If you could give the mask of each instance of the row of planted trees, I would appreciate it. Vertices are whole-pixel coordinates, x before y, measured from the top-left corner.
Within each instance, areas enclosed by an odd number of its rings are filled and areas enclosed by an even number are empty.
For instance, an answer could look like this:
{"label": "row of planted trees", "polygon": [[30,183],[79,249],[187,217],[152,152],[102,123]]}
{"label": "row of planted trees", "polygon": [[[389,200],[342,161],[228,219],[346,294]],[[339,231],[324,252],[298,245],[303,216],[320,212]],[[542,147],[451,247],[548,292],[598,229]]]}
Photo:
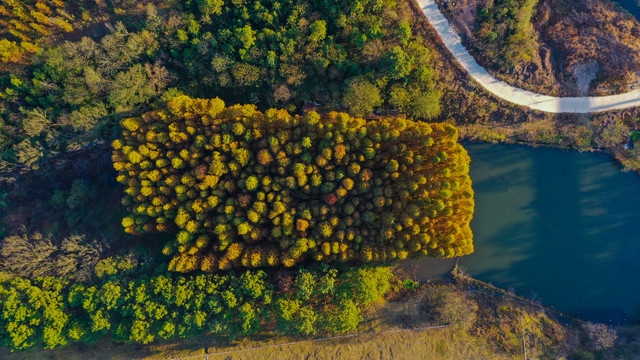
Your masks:
{"label": "row of planted trees", "polygon": [[127,186],[123,202],[131,213],[121,222],[127,232],[137,234],[148,232],[177,232],[176,239],[165,246],[163,253],[173,256],[169,268],[179,272],[224,270],[236,267],[291,266],[305,259],[327,262],[357,260],[365,262],[403,259],[409,256],[429,256],[452,257],[473,252],[472,236],[469,226],[473,211],[473,194],[468,173],[469,156],[458,143],[456,128],[446,124],[429,124],[399,119],[367,121],[341,113],[331,113],[323,117],[312,112],[302,116],[292,116],[285,111],[272,109],[262,113],[247,105],[226,108],[221,100],[193,99],[183,96],[172,99],[166,108],[122,121],[123,137],[113,142],[114,167],[119,172],[118,181]]}
{"label": "row of planted trees", "polygon": [[0,283],[0,345],[15,351],[40,346],[51,349],[77,342],[92,344],[109,333],[114,341],[128,343],[148,343],[156,340],[181,338],[208,333],[234,336],[245,336],[263,330],[275,330],[284,334],[304,334],[344,332],[355,328],[361,320],[360,308],[389,291],[392,277],[389,268],[354,268],[341,272],[326,267],[314,270],[301,269],[295,274],[268,278],[264,271],[238,273],[189,275],[161,273],[132,280],[125,277],[113,277],[96,285],[71,284],[66,280],[52,277],[33,280],[18,278]]}

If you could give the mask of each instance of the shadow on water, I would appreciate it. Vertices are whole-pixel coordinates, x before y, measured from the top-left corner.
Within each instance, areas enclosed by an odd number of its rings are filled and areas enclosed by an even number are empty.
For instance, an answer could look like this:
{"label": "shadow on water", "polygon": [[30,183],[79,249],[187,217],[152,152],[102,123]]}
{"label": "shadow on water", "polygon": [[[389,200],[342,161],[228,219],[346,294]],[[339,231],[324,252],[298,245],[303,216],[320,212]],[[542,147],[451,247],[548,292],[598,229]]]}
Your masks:
{"label": "shadow on water", "polygon": [[600,154],[565,152],[551,149],[535,149],[519,146],[476,144],[466,144],[472,159],[471,174],[476,194],[476,210],[472,226],[474,232],[476,253],[461,259],[461,264],[472,276],[505,288],[512,287],[520,294],[537,298],[545,304],[589,320],[604,322],[623,322],[633,313],[640,298],[640,283],[636,278],[640,270],[640,234],[637,229],[640,212],[637,202],[640,197],[640,177],[634,174],[620,172],[607,156]]}

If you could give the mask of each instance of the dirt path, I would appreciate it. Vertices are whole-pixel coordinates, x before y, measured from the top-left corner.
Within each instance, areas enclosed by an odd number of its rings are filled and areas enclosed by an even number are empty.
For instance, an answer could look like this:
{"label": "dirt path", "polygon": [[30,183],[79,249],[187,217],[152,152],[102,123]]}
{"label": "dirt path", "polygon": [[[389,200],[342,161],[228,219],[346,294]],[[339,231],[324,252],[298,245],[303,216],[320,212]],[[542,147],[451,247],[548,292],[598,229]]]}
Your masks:
{"label": "dirt path", "polygon": [[425,15],[438,34],[445,45],[455,58],[474,80],[484,88],[498,97],[515,104],[528,107],[536,110],[553,113],[590,113],[630,108],[640,106],[640,89],[616,95],[597,97],[556,97],[538,94],[512,86],[491,76],[484,68],[479,65],[462,44],[460,38],[449,22],[441,12],[434,0],[417,0]]}

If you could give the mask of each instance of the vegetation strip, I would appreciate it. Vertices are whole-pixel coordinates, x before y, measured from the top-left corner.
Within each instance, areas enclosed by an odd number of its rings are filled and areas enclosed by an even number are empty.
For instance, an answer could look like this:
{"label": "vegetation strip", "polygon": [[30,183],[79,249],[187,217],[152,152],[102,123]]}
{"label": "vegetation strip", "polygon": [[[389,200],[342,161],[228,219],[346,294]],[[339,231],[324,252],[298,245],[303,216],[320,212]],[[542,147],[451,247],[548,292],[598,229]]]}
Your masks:
{"label": "vegetation strip", "polygon": [[536,110],[553,113],[590,113],[631,108],[640,106],[640,89],[616,95],[597,97],[555,97],[538,94],[512,86],[490,75],[487,70],[481,67],[462,44],[460,38],[449,22],[441,12],[434,0],[417,0],[427,18],[440,37],[447,48],[469,75],[484,88],[496,96],[509,102]]}
{"label": "vegetation strip", "polygon": [[363,336],[368,335],[380,335],[390,333],[402,332],[417,331],[440,328],[445,328],[451,326],[451,324],[444,325],[432,326],[409,329],[399,329],[387,330],[379,332],[371,332],[336,336],[323,338],[277,344],[241,349],[218,352],[177,358],[172,358],[169,360],[184,360],[204,357],[206,359],[210,356],[227,354],[246,351],[287,346],[304,343],[319,342],[337,339]]}
{"label": "vegetation strip", "polygon": [[387,293],[395,280],[389,267],[367,267],[335,269],[319,264],[316,268],[269,276],[263,271],[250,271],[239,273],[184,275],[158,270],[158,274],[137,279],[114,276],[95,286],[85,285],[51,277],[30,280],[19,278],[0,283],[0,344],[12,350],[28,349],[37,346],[50,349],[80,342],[91,345],[107,334],[116,342],[146,344],[156,340],[182,338],[203,334],[226,334],[236,337],[276,330],[278,334],[299,335],[342,333],[355,329],[362,319],[360,309]]}

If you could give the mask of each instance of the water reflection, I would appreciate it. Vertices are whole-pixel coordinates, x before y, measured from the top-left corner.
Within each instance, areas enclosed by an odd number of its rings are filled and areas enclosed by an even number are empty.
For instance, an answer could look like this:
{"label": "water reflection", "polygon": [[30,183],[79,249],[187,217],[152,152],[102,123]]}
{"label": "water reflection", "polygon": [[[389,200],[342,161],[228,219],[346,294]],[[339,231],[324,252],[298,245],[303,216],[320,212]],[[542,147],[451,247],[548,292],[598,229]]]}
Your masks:
{"label": "water reflection", "polygon": [[505,288],[514,287],[519,294],[536,293],[543,302],[564,311],[601,321],[621,321],[634,310],[640,298],[640,284],[635,277],[640,271],[640,236],[637,229],[640,212],[637,202],[640,197],[640,177],[634,174],[620,172],[606,155],[502,145],[468,144],[467,148],[472,158],[471,174],[476,194],[476,213],[472,224],[477,252],[461,259],[461,264],[473,276]]}

